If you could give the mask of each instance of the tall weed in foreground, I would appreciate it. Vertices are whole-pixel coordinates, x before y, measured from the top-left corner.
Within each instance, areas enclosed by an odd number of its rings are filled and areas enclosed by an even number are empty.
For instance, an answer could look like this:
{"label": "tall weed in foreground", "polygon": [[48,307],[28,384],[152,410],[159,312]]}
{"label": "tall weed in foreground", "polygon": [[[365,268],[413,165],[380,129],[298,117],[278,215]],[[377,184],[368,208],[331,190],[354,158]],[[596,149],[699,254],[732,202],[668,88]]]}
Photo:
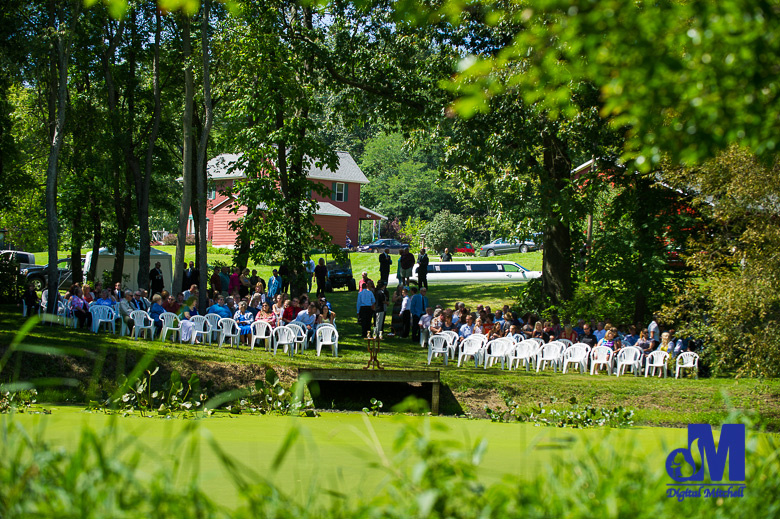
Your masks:
{"label": "tall weed in foreground", "polygon": [[365,462],[386,473],[385,481],[372,495],[358,495],[325,486],[311,488],[303,497],[290,497],[272,485],[273,472],[279,469],[294,442],[301,441],[300,423],[293,425],[272,462],[272,474],[259,475],[222,451],[216,438],[210,440],[240,496],[237,509],[229,510],[214,496],[208,496],[197,485],[197,471],[185,461],[194,458],[202,437],[197,420],[189,422],[166,456],[149,456],[137,442],[119,431],[120,417],[103,431],[83,430],[76,450],[70,453],[40,441],[40,430],[31,433],[18,426],[13,414],[4,416],[0,433],[0,518],[54,517],[65,518],[117,517],[286,518],[352,517],[359,518],[594,518],[620,517],[656,519],[675,516],[714,519],[780,517],[780,505],[775,498],[780,487],[780,443],[775,436],[750,434],[747,446],[747,488],[743,498],[679,500],[665,497],[669,479],[662,467],[666,452],[656,457],[636,457],[642,445],[623,445],[608,431],[598,440],[562,454],[559,461],[529,479],[508,479],[486,486],[480,481],[477,469],[487,445],[479,441],[461,448],[441,439],[441,432],[429,420],[413,420],[402,430],[390,453],[385,453],[365,416],[368,430],[366,441],[375,446],[375,460]]}

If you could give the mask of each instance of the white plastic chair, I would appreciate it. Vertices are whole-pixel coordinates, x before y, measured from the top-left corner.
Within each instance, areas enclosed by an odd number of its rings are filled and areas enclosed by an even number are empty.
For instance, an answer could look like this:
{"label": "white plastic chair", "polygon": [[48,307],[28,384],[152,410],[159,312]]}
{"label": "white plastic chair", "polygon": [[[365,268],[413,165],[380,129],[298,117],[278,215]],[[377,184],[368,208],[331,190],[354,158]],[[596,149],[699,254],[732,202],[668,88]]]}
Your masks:
{"label": "white plastic chair", "polygon": [[651,352],[646,356],[645,363],[645,372],[644,376],[648,377],[652,369],[652,376],[655,376],[657,369],[661,369],[665,379],[667,376],[667,367],[666,363],[669,356],[669,352],[657,350]]}
{"label": "white plastic chair", "polygon": [[532,340],[536,342],[540,347],[544,345],[545,344],[543,339],[541,338],[535,337],[528,340]]}
{"label": "white plastic chair", "polygon": [[295,345],[296,353],[304,351],[306,348],[307,331],[305,326],[301,322],[293,321],[286,325],[295,331],[295,337],[294,341]]}
{"label": "white plastic chair", "polygon": [[240,328],[234,319],[228,318],[221,318],[219,321],[219,328],[220,332],[219,347],[221,348],[226,339],[229,339],[230,345],[233,346],[237,346],[240,341]]}
{"label": "white plastic chair", "polygon": [[698,379],[698,363],[699,357],[697,353],[691,352],[683,352],[677,357],[676,362],[675,379],[679,378],[681,368],[682,369],[690,369],[694,370],[695,378]]}
{"label": "white plastic chair", "polygon": [[454,360],[457,349],[457,345],[459,336],[456,332],[449,330],[445,330],[439,333],[447,339],[447,343],[450,354],[450,358]]}
{"label": "white plastic chair", "polygon": [[204,316],[208,322],[210,326],[211,332],[211,336],[209,339],[210,344],[215,338],[214,335],[217,334],[216,340],[218,340],[221,333],[219,322],[222,317],[217,314],[210,313]]}
{"label": "white plastic chair", "polygon": [[179,318],[176,314],[169,312],[163,312],[160,316],[162,323],[162,331],[160,337],[162,343],[166,341],[168,332],[172,332],[172,341],[178,336],[179,341],[181,344],[181,322]]}
{"label": "white plastic chair", "polygon": [[538,354],[536,370],[538,372],[545,369],[548,363],[552,364],[555,374],[562,360],[562,354],[564,349],[564,345],[556,341],[555,341],[542,345]]}
{"label": "white plastic chair", "polygon": [[143,331],[145,338],[148,331],[149,339],[153,340],[156,329],[154,322],[146,311],[140,310],[135,310],[131,312],[130,317],[133,322],[133,333],[137,341],[141,332],[142,333]]}
{"label": "white plastic chair", "polygon": [[199,336],[202,336],[205,341],[211,342],[212,329],[210,324],[205,316],[197,315],[193,315],[189,320],[192,324],[191,339],[190,341],[193,345]]}
{"label": "white plastic chair", "polygon": [[537,342],[523,339],[518,343],[516,343],[514,347],[507,356],[509,363],[509,370],[513,369],[516,361],[518,369],[522,361],[527,371],[532,363],[536,350]]}
{"label": "white plastic chair", "polygon": [[564,350],[563,363],[563,373],[566,374],[569,363],[579,367],[581,374],[584,374],[586,367],[588,352],[582,346],[576,345],[572,345]]}
{"label": "white plastic chair", "polygon": [[114,311],[111,307],[102,305],[93,305],[89,310],[92,315],[92,331],[97,334],[102,324],[106,324],[106,327],[110,326],[112,333],[116,334],[115,325],[115,315]]}
{"label": "white plastic chair", "polygon": [[322,324],[317,328],[315,338],[316,355],[320,357],[321,350],[323,346],[329,346],[332,348],[333,356],[338,357],[338,333],[334,325],[326,324]]}
{"label": "white plastic chair", "polygon": [[565,345],[566,348],[568,348],[572,346],[573,344],[570,340],[564,339],[556,339],[556,341],[561,343]]}
{"label": "white plastic chair", "polygon": [[465,357],[472,357],[475,363],[475,367],[478,367],[480,360],[482,351],[484,344],[481,338],[474,335],[471,335],[462,341],[458,357],[458,368]]}
{"label": "white plastic chair", "polygon": [[501,359],[501,368],[503,369],[506,358],[513,344],[513,342],[504,338],[499,338],[490,341],[485,345],[483,359],[483,365],[485,370],[490,365],[492,366],[496,359]]}
{"label": "white plastic chair", "polygon": [[429,366],[434,355],[443,354],[444,358],[444,365],[446,366],[448,362],[449,345],[446,337],[441,334],[436,334],[428,338],[428,364]]}
{"label": "white plastic chair", "polygon": [[642,351],[637,348],[628,346],[623,348],[617,353],[616,374],[618,377],[626,372],[626,369],[631,369],[634,375],[638,377],[641,366]]}
{"label": "white plastic chair", "polygon": [[609,375],[612,375],[613,356],[613,352],[611,348],[604,346],[595,346],[590,354],[591,363],[590,374],[593,375],[598,371],[601,366],[605,367]]}
{"label": "white plastic chair", "polygon": [[293,354],[295,336],[295,330],[291,329],[286,326],[279,326],[272,331],[272,338],[273,352],[276,356],[277,347],[282,346],[283,348],[283,352],[287,353],[289,348],[290,356],[294,355]]}
{"label": "white plastic chair", "polygon": [[253,350],[257,341],[262,341],[267,351],[270,349],[271,329],[270,324],[264,321],[254,321],[251,326],[250,350]]}

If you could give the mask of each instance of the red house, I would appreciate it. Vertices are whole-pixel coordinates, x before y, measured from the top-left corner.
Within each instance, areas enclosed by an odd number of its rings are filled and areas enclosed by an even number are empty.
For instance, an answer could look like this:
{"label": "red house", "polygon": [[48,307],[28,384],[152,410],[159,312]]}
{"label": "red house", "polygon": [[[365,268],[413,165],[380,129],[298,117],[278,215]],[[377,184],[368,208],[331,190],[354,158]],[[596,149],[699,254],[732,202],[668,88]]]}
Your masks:
{"label": "red house", "polygon": [[[330,192],[330,197],[325,197],[313,192],[312,196],[318,203],[314,221],[331,235],[334,243],[345,247],[348,235],[353,244],[357,244],[360,221],[386,219],[385,217],[360,205],[360,194],[361,186],[370,183],[348,152],[337,151],[339,162],[335,171],[318,168],[312,164],[308,172],[308,178],[312,181],[327,187]],[[225,196],[222,191],[238,182],[245,181],[246,177],[242,171],[237,169],[229,170],[241,156],[236,154],[222,154],[210,160],[207,165],[207,172],[210,182],[207,215],[208,240],[212,242],[212,246],[231,248],[235,246],[236,234],[230,227],[230,223],[245,214],[245,208],[239,208],[238,213],[229,211],[236,202],[234,197]],[[194,234],[194,225],[190,219],[191,230]]]}

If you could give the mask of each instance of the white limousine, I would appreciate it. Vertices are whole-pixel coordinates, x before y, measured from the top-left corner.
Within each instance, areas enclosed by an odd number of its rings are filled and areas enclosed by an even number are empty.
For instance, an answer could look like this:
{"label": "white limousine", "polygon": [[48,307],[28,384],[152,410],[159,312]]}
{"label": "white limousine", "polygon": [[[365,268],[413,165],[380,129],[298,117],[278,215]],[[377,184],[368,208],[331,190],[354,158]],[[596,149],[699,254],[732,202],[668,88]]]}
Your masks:
{"label": "white limousine", "polygon": [[[454,261],[452,262],[431,262],[428,266],[427,280],[429,284],[453,284],[476,283],[499,283],[506,282],[510,283],[525,282],[532,279],[541,277],[541,272],[528,270],[517,263],[509,261]],[[419,281],[418,272],[419,265],[415,264],[411,278],[415,283]],[[390,287],[397,285],[398,281],[395,274],[391,274],[387,282]]]}

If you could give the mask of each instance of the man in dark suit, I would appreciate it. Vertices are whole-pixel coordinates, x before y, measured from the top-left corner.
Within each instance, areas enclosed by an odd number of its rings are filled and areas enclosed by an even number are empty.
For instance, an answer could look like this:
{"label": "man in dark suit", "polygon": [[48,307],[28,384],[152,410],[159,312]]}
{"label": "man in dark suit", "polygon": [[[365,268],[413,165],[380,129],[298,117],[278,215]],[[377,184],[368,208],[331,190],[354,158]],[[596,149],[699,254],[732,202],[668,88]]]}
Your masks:
{"label": "man in dark suit", "polygon": [[155,265],[155,266],[150,272],[149,276],[152,295],[162,292],[164,285],[163,275],[161,269],[161,264],[158,260]]}
{"label": "man in dark suit", "polygon": [[188,281],[184,285],[188,290],[191,285],[196,285],[200,288],[199,282],[200,282],[199,276],[200,278],[199,270],[195,268],[194,262],[190,260],[189,265],[189,269],[185,273],[185,277]]}
{"label": "man in dark suit", "polygon": [[424,248],[421,249],[417,259],[418,267],[418,284],[420,288],[428,288],[427,275],[428,271],[429,259]]}
{"label": "man in dark suit", "polygon": [[393,261],[389,253],[389,249],[386,248],[383,253],[379,255],[380,273],[380,282],[387,286],[390,269]]}

